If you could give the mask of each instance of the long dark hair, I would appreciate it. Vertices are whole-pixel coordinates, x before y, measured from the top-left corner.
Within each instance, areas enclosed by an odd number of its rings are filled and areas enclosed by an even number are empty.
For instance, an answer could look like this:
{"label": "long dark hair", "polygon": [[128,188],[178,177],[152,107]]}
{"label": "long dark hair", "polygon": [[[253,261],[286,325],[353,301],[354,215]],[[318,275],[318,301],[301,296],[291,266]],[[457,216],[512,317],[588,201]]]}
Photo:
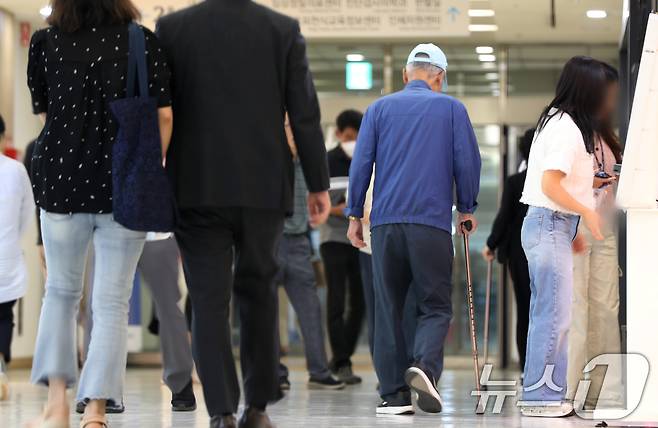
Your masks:
{"label": "long dark hair", "polygon": [[542,113],[537,125],[537,129],[539,133],[554,115],[566,113],[571,117],[581,132],[588,153],[593,153],[597,135],[601,135],[602,130],[602,122],[597,118],[605,99],[606,90],[609,84],[606,71],[609,66],[598,60],[584,56],[577,56],[572,58],[565,64],[557,84],[555,97]]}
{"label": "long dark hair", "polygon": [[83,28],[88,28],[96,26],[119,24],[126,24],[134,20],[139,19],[140,15],[139,11],[131,0],[51,0],[52,12],[47,21],[51,25],[66,33],[71,33]]}
{"label": "long dark hair", "polygon": [[[612,151],[618,164],[622,162],[622,147],[618,137],[615,132],[611,116],[603,120],[598,131],[600,137]],[[610,85],[616,85],[619,81],[619,73],[615,68],[606,63],[602,63],[603,65],[607,84],[606,89],[607,91]]]}

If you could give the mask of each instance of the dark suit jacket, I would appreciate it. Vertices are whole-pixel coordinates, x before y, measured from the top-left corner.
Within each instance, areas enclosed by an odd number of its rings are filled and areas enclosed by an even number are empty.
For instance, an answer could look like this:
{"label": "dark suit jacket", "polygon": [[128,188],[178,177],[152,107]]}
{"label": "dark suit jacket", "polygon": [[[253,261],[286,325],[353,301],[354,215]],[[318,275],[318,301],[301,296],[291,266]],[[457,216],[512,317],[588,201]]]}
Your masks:
{"label": "dark suit jacket", "polygon": [[521,230],[524,218],[527,212],[528,207],[520,202],[526,177],[526,170],[508,177],[505,182],[500,207],[494,222],[490,235],[487,240],[487,246],[491,249],[497,251],[498,260],[502,263],[506,262],[510,254],[523,254],[521,243]]}
{"label": "dark suit jacket", "polygon": [[172,72],[172,92],[174,116],[173,138],[167,157],[167,168],[172,179],[178,203],[181,208],[206,207],[246,207],[292,211],[294,168],[284,129],[284,112],[288,111],[301,163],[309,191],[315,192],[329,189],[329,180],[326,153],[320,122],[319,106],[306,55],[305,41],[301,34],[297,21],[248,0],[209,0],[161,18],[156,32],[166,51]]}

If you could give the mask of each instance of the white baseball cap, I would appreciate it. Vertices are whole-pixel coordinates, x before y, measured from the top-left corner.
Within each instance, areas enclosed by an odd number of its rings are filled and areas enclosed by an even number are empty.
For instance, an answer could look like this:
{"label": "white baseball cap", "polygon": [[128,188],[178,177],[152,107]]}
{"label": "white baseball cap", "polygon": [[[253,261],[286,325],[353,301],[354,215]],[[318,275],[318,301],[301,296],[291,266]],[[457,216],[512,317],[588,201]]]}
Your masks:
{"label": "white baseball cap", "polygon": [[428,63],[442,69],[446,74],[444,78],[444,91],[447,87],[447,71],[448,65],[447,58],[443,51],[437,46],[431,43],[419,44],[412,50],[408,57],[407,64],[422,62],[424,63]]}

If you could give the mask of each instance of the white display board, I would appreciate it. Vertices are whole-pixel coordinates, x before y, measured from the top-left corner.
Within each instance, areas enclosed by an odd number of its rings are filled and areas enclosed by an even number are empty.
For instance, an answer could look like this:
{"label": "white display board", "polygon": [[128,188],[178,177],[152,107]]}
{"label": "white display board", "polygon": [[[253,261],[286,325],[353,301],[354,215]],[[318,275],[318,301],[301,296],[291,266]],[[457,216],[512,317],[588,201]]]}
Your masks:
{"label": "white display board", "polygon": [[167,14],[201,2],[201,0],[134,0],[135,5],[138,7],[142,15],[142,24],[151,29],[155,29],[155,24],[159,18]]}
{"label": "white display board", "polygon": [[[654,249],[658,240],[658,210],[629,209],[627,213],[627,264],[626,268],[627,286],[626,304],[627,308],[627,352],[640,354],[648,360],[650,368],[648,377],[644,386],[640,403],[624,421],[628,426],[657,427],[658,423],[658,343],[655,336],[658,329],[658,312],[655,305],[658,300],[658,265]],[[629,375],[626,384],[628,388],[627,397],[634,392],[629,389],[642,388],[642,379],[635,379]]]}
{"label": "white display board", "polygon": [[259,2],[280,12],[298,19],[304,35],[309,39],[362,38],[414,38],[461,37],[469,35],[468,25],[470,21],[468,14],[468,0],[258,0]]}
{"label": "white display board", "polygon": [[[649,18],[634,97],[617,197],[618,204],[627,211],[627,264],[625,273],[627,286],[627,352],[641,354],[648,360],[650,368],[640,403],[624,421],[623,425],[658,426],[658,342],[655,335],[658,330],[658,312],[655,305],[658,300],[658,264],[656,254],[658,242],[658,210],[655,205],[658,194],[658,64],[656,60],[658,45],[658,15],[651,14]],[[627,382],[628,394],[632,393],[631,388],[642,388],[642,379],[633,379],[629,368]]]}
{"label": "white display board", "polygon": [[651,14],[649,18],[636,86],[631,115],[624,154],[622,173],[620,177],[617,200],[619,206],[626,209],[637,208],[643,208],[647,209],[656,208],[656,199],[658,195],[658,67],[657,59],[658,41],[658,15]]}
{"label": "white display board", "polygon": [[[371,39],[398,39],[419,38],[425,40],[435,40],[439,37],[463,37],[469,35],[468,27],[470,20],[468,14],[469,0],[255,0],[279,12],[293,17],[299,20],[303,34],[309,39],[329,40],[350,38]],[[155,22],[163,15],[199,2],[198,0],[135,0],[142,13],[144,26],[155,28]]]}

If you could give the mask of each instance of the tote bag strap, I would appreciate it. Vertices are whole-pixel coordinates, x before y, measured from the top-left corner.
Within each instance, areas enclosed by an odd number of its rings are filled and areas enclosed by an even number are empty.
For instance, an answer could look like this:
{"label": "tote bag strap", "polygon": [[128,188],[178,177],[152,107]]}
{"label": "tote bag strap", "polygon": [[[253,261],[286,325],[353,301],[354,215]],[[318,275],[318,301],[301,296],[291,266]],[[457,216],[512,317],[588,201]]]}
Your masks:
{"label": "tote bag strap", "polygon": [[[148,97],[148,84],[146,58],[146,47],[144,34],[139,25],[134,22],[129,24],[129,50],[128,67],[127,90],[126,97],[131,98],[137,96],[144,97]],[[136,95],[135,91],[136,89],[135,78],[137,78],[139,87]]]}

